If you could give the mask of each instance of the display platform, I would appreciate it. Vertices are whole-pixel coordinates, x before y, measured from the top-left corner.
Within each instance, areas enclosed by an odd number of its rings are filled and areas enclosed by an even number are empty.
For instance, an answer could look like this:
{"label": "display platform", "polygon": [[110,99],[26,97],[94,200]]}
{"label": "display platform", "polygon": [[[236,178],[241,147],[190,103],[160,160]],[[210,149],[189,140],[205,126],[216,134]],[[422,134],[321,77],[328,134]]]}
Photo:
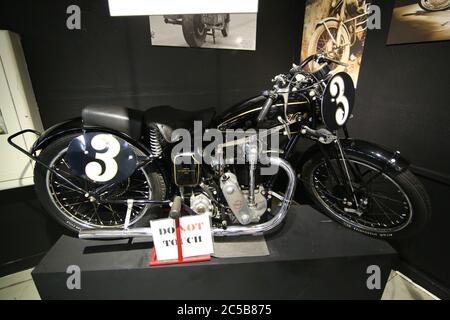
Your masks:
{"label": "display platform", "polygon": [[[213,258],[208,262],[157,267],[148,267],[153,243],[143,241],[130,243],[126,240],[108,241],[90,241],[62,236],[33,271],[32,276],[42,299],[246,299],[380,299],[389,274],[396,261],[396,252],[385,242],[365,236],[342,227],[309,206],[291,206],[285,226],[277,233],[266,237],[271,256],[236,258]],[[80,283],[82,288],[69,290],[66,283],[71,274],[66,273],[68,266],[77,266],[81,269]],[[374,265],[379,266],[381,273],[380,289],[368,289],[367,280],[373,272],[367,273],[368,267]]]}

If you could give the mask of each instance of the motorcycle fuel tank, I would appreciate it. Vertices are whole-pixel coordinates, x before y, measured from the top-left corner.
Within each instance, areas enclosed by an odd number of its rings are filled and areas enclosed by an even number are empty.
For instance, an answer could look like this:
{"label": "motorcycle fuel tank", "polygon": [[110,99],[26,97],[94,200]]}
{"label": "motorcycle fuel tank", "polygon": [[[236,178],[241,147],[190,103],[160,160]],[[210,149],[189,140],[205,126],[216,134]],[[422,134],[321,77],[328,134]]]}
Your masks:
{"label": "motorcycle fuel tank", "polygon": [[[218,129],[223,131],[229,129],[243,129],[256,128],[256,120],[267,98],[266,96],[262,95],[245,101],[228,109],[219,119],[217,127]],[[300,120],[307,117],[310,111],[310,102],[305,96],[301,96],[288,100],[287,111],[285,114],[283,97],[279,97],[272,106],[269,112],[262,128],[270,128],[279,125],[278,117],[280,116],[285,120],[293,121],[296,120]]]}

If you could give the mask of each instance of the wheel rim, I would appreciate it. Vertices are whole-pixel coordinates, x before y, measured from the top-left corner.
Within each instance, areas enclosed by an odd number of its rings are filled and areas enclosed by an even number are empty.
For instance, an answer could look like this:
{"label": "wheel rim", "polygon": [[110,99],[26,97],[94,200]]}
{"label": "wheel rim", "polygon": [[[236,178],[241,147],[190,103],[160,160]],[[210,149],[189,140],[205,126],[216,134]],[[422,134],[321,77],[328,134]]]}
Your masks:
{"label": "wheel rim", "polygon": [[[363,193],[367,198],[368,202],[362,216],[344,209],[349,207],[344,204],[345,200],[333,184],[337,185],[334,180],[330,175],[326,162],[319,163],[313,170],[311,177],[311,183],[314,194],[321,204],[336,217],[343,222],[357,227],[362,230],[371,233],[375,232],[380,233],[397,232],[403,229],[411,222],[412,216],[412,206],[409,198],[401,187],[391,178],[376,168],[362,162],[350,159],[349,162],[353,169],[349,171],[359,170],[364,182],[368,182],[367,187],[362,187],[362,183],[352,183],[359,201],[363,200]],[[355,179],[353,173],[350,173],[353,182]]]}
{"label": "wheel rim", "polygon": [[[127,209],[127,204],[101,204],[90,199],[80,192],[76,191],[60,178],[47,170],[46,179],[46,184],[48,193],[53,203],[60,212],[70,221],[86,228],[118,228],[123,227]],[[108,197],[124,199],[133,198],[146,198],[150,199],[152,195],[152,187],[147,173],[142,169],[137,171],[125,181],[112,187],[108,192]],[[56,169],[60,174],[85,190],[90,191],[100,186],[92,182],[89,182],[74,175],[64,158],[67,148],[63,150],[51,161],[50,166]],[[130,216],[130,226],[138,221],[145,213],[148,206],[143,204],[134,204]],[[133,148],[138,157],[144,154],[135,148]]]}

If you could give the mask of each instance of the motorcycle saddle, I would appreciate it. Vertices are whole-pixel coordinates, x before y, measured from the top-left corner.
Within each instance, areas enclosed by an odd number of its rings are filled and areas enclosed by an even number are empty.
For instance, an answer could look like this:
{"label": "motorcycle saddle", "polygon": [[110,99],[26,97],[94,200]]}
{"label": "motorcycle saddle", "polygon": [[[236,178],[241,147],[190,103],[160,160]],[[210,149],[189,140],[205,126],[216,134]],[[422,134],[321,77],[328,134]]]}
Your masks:
{"label": "motorcycle saddle", "polygon": [[187,111],[178,109],[168,106],[157,106],[149,108],[145,112],[120,106],[110,105],[90,105],[83,108],[82,113],[83,126],[88,127],[103,127],[115,130],[126,134],[135,139],[139,139],[141,135],[143,120],[148,125],[155,123],[163,124],[173,129],[177,129],[181,128],[192,129],[194,125],[194,121],[201,121],[204,128],[208,126],[212,121],[215,115],[215,110],[212,108],[195,111]]}
{"label": "motorcycle saddle", "polygon": [[194,127],[194,121],[202,121],[203,129],[210,125],[215,115],[215,109],[211,108],[193,111],[187,111],[178,109],[168,106],[155,106],[145,111],[144,118],[147,125],[151,125],[153,123],[158,123],[163,124],[175,130],[180,128],[191,129]]}
{"label": "motorcycle saddle", "polygon": [[103,127],[115,130],[126,134],[135,139],[139,139],[142,131],[142,126],[143,112],[139,110],[131,109],[124,107],[112,105],[90,105],[83,108],[82,113],[83,127]]}

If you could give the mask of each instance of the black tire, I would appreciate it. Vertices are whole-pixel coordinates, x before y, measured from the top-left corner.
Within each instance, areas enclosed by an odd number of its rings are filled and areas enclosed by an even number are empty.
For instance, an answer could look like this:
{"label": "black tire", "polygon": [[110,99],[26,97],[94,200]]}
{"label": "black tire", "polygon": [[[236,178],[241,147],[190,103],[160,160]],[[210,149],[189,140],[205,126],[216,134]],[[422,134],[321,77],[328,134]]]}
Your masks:
{"label": "black tire", "polygon": [[207,31],[206,27],[204,25],[201,20],[201,15],[184,15],[182,21],[182,29],[184,37],[186,41],[190,47],[201,47],[205,42]]}
{"label": "black tire", "polygon": [[221,31],[221,32],[223,36],[224,37],[228,37],[229,33],[229,22],[225,22],[224,24],[224,28]]}
{"label": "black tire", "polygon": [[[365,226],[356,223],[347,219],[341,214],[335,211],[321,199],[314,186],[314,171],[319,165],[325,161],[322,154],[316,154],[306,162],[302,170],[302,179],[305,187],[317,208],[331,218],[341,224],[349,228],[373,237],[387,239],[387,238],[394,239],[410,237],[420,232],[431,218],[431,205],[430,200],[423,185],[410,170],[406,170],[400,173],[391,175],[386,173],[388,178],[393,180],[402,190],[409,200],[410,204],[410,213],[411,217],[409,221],[402,229],[393,231],[385,230],[368,230]],[[349,155],[348,160],[364,164],[374,168],[380,170],[377,166],[359,157]]]}
{"label": "black tire", "polygon": [[431,5],[427,5],[424,0],[420,0],[418,3],[421,8],[426,11],[433,12],[446,10],[450,8],[450,2],[449,0],[445,1],[448,3],[443,3],[443,5],[441,7],[435,8]]}
{"label": "black tire", "polygon": [[[34,178],[35,188],[38,198],[48,214],[52,218],[69,230],[72,233],[77,233],[81,229],[92,228],[96,226],[80,219],[75,216],[70,217],[68,213],[56,205],[56,201],[50,193],[47,182],[50,178],[51,173],[41,165],[36,164],[34,171]],[[39,159],[43,162],[48,165],[52,164],[56,158],[61,157],[64,153],[70,142],[81,133],[77,133],[64,136],[54,141],[39,154]],[[166,189],[163,177],[158,173],[145,171],[145,175],[148,179],[147,182],[152,187],[150,199],[163,199],[165,196]],[[147,214],[151,211],[149,206],[145,206],[143,210],[132,220],[130,224],[136,224]],[[111,227],[121,227],[121,225],[116,225]]]}

